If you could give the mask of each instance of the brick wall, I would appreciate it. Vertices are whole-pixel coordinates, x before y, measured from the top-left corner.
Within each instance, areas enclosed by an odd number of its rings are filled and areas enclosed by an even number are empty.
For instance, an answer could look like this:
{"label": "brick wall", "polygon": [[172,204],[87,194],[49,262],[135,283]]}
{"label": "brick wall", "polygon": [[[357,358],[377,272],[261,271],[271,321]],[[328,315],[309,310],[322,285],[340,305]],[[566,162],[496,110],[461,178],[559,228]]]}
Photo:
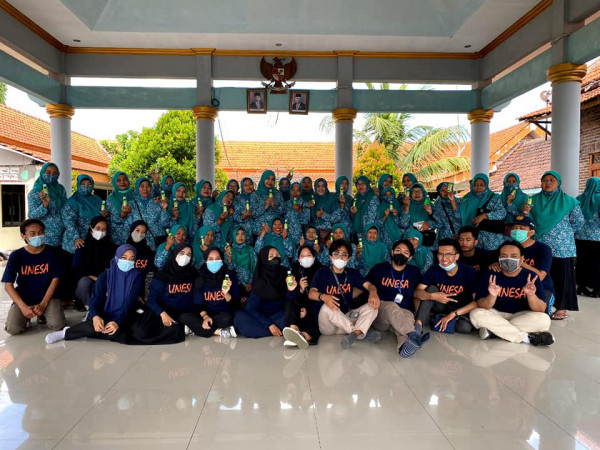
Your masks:
{"label": "brick wall", "polygon": [[581,114],[580,159],[580,172],[579,191],[582,192],[584,190],[586,181],[590,175],[590,155],[594,153],[600,152],[600,104],[593,107],[582,110]]}

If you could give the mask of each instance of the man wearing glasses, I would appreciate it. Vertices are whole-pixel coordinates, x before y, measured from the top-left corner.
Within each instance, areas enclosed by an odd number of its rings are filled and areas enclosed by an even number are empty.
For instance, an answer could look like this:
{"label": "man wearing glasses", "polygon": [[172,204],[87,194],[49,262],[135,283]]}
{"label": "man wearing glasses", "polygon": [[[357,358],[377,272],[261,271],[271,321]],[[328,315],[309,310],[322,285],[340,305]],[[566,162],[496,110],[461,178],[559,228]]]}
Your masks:
{"label": "man wearing glasses", "polygon": [[[377,316],[380,303],[376,288],[363,277],[357,270],[346,267],[352,253],[352,247],[346,240],[334,240],[329,249],[331,267],[324,267],[315,274],[309,293],[309,299],[323,303],[318,316],[319,329],[323,335],[346,334],[341,342],[342,347],[347,349],[358,339],[375,343],[380,341],[381,336],[378,331],[370,329],[371,325]],[[369,292],[368,302],[361,306],[355,305],[352,300],[359,296],[364,289]]]}
{"label": "man wearing glasses", "polygon": [[427,322],[431,313],[440,317],[433,324],[434,328],[444,333],[451,322],[456,332],[467,334],[473,332],[473,327],[469,319],[469,312],[478,306],[473,297],[476,291],[477,271],[471,267],[458,263],[460,256],[460,248],[457,242],[449,237],[439,241],[437,257],[439,264],[431,267],[425,274],[422,281],[418,286],[414,294],[417,301],[417,310],[415,328],[418,332],[422,331],[423,322]]}

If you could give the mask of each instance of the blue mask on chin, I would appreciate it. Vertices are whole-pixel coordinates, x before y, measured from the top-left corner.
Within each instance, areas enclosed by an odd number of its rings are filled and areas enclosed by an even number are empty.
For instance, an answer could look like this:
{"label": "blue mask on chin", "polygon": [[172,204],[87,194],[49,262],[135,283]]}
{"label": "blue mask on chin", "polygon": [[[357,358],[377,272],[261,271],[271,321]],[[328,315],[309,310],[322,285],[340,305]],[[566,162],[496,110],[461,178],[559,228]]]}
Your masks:
{"label": "blue mask on chin", "polygon": [[448,272],[452,270],[456,267],[456,262],[455,262],[450,265],[446,267],[441,264],[438,265],[443,269]]}

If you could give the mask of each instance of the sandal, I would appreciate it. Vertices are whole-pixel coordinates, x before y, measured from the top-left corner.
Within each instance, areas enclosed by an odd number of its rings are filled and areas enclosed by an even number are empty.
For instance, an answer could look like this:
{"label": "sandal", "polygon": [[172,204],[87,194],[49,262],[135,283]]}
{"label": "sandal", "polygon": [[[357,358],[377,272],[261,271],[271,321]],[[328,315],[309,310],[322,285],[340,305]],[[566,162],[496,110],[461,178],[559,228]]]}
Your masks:
{"label": "sandal", "polygon": [[562,312],[558,312],[560,311],[558,310],[551,315],[551,319],[554,320],[563,320],[567,318],[567,314],[566,311]]}

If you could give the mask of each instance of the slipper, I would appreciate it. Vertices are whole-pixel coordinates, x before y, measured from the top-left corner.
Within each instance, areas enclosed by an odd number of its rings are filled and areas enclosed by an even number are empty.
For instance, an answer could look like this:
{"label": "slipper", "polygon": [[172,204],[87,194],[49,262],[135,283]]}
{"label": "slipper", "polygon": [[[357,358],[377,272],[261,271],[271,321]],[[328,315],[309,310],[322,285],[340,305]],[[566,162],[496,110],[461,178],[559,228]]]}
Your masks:
{"label": "slipper", "polygon": [[558,314],[557,312],[556,312],[551,315],[551,320],[564,320],[567,318],[567,314],[565,313]]}

